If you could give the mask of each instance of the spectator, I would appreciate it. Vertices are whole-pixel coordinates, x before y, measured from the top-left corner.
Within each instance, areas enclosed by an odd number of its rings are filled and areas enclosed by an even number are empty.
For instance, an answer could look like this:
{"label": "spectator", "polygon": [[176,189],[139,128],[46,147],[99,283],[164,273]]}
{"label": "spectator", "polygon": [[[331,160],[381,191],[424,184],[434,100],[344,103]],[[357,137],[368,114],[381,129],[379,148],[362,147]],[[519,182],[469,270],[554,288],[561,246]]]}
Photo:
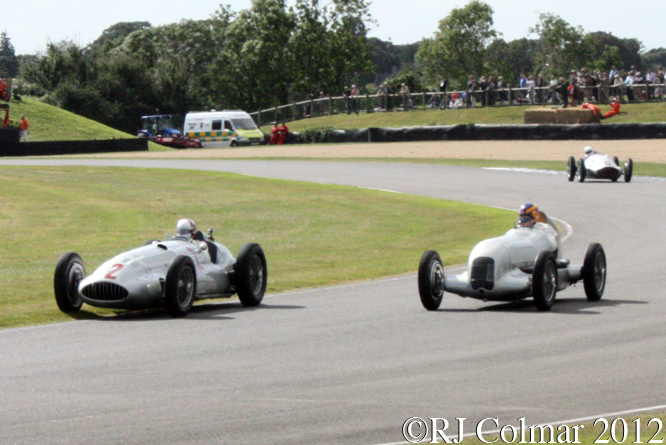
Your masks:
{"label": "spectator", "polygon": [[445,76],[441,76],[439,82],[439,91],[441,95],[441,108],[444,108],[443,109],[447,107],[447,96],[446,92],[448,88],[448,81]]}
{"label": "spectator", "polygon": [[312,108],[311,110],[312,101],[311,96],[308,92],[305,99],[306,103],[304,105],[304,117],[311,117],[312,115]]}
{"label": "spectator", "polygon": [[465,101],[467,108],[476,106],[476,102],[473,96],[473,92],[478,89],[476,80],[474,76],[470,74],[466,87],[466,94]]}
{"label": "spectator", "polygon": [[29,126],[28,120],[25,117],[25,115],[22,115],[19,122],[20,140],[24,142],[28,142],[27,135],[27,133]]}
{"label": "spectator", "polygon": [[656,82],[656,74],[650,69],[649,68],[645,77],[646,87],[647,100],[649,101],[651,100],[653,95],[652,92],[653,86]]}
{"label": "spectator", "polygon": [[0,100],[9,101],[9,96],[8,85],[4,80],[4,79],[0,78]]}
{"label": "spectator", "polygon": [[657,99],[661,101],[663,96],[664,90],[665,73],[663,65],[662,67],[661,65],[658,69],[656,76],[656,83],[657,85],[655,89],[655,95]]}
{"label": "spectator", "polygon": [[502,102],[509,101],[508,95],[508,91],[502,91],[509,88],[509,85],[505,82],[503,77],[499,75],[498,80],[498,81],[496,85],[496,89],[499,90],[498,97],[499,97],[499,101]]}
{"label": "spectator", "polygon": [[599,101],[604,103],[608,103],[609,99],[610,87],[610,80],[605,72],[600,74],[600,78],[598,79]]}
{"label": "spectator", "polygon": [[486,97],[487,99],[487,92],[488,84],[486,80],[485,76],[481,76],[480,80],[479,81],[478,88],[483,92],[480,94],[481,100],[481,105],[485,107],[487,104]]}
{"label": "spectator", "polygon": [[633,102],[634,100],[634,71],[629,71],[624,81],[624,87],[626,88],[626,92],[628,100],[628,101]]}
{"label": "spectator", "polygon": [[345,106],[345,110],[347,114],[351,114],[351,106],[350,101],[351,91],[348,86],[345,86],[342,93],[344,100]]}
{"label": "spectator", "polygon": [[634,100],[641,101],[645,100],[645,94],[643,85],[645,84],[645,80],[642,75],[639,71],[634,74],[634,80],[633,84],[635,85],[634,94]]}
{"label": "spectator", "polygon": [[323,91],[321,91],[319,97],[319,101],[318,106],[320,115],[326,115],[327,111],[327,99]]}
{"label": "spectator", "polygon": [[609,80],[612,82],[614,81],[615,77],[615,76],[619,76],[620,73],[615,65],[613,65],[608,75]]}
{"label": "spectator", "polygon": [[555,92],[559,95],[561,100],[563,104],[563,108],[568,108],[568,99],[570,91],[570,85],[566,82],[564,77],[560,77],[558,84],[555,88]]}
{"label": "spectator", "polygon": [[535,86],[537,89],[535,95],[536,95],[536,99],[538,103],[543,103],[544,101],[544,96],[545,80],[543,76],[543,74],[539,74],[535,82]]}
{"label": "spectator", "polygon": [[618,97],[619,97],[621,100],[624,94],[623,92],[624,84],[619,74],[616,74],[614,80],[612,80],[611,95]]}
{"label": "spectator", "polygon": [[279,126],[282,125],[277,122],[276,121],[271,131],[271,137],[269,143],[271,145],[277,145],[279,136]]}
{"label": "spectator", "polygon": [[526,88],[527,83],[527,79],[525,75],[521,73],[520,75],[519,84],[519,88],[523,89],[523,90],[521,90],[520,97],[521,98],[526,98],[528,93],[524,90],[524,88]]}
{"label": "spectator", "polygon": [[525,88],[528,88],[528,91],[526,97],[532,105],[533,103],[534,105],[534,89],[536,85],[536,83],[533,77],[534,76],[529,76],[526,81],[525,84]]}
{"label": "spectator", "polygon": [[488,105],[492,106],[495,105],[495,81],[492,76],[488,76],[488,85],[486,89],[488,93]]}
{"label": "spectator", "polygon": [[277,145],[282,145],[286,143],[287,135],[288,137],[289,130],[285,123],[284,122],[278,127],[277,131],[278,135],[277,141]]}
{"label": "spectator", "polygon": [[352,111],[356,113],[358,116],[359,112],[359,89],[355,86],[357,85],[352,85],[351,94],[351,103]]}
{"label": "spectator", "polygon": [[402,83],[401,86],[400,93],[402,97],[403,101],[403,110],[407,110],[407,109],[411,108],[411,97],[409,87],[404,83]]}

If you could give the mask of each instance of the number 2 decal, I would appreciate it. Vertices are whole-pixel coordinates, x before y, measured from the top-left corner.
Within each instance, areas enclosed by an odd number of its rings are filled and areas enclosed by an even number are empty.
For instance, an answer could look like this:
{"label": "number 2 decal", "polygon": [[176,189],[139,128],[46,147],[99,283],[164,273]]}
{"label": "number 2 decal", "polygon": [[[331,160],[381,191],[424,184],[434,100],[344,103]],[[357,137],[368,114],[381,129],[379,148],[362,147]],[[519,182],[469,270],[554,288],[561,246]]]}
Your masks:
{"label": "number 2 decal", "polygon": [[115,274],[121,270],[124,266],[121,264],[114,264],[111,269],[105,276],[105,278],[110,279],[116,279],[117,277],[113,275]]}

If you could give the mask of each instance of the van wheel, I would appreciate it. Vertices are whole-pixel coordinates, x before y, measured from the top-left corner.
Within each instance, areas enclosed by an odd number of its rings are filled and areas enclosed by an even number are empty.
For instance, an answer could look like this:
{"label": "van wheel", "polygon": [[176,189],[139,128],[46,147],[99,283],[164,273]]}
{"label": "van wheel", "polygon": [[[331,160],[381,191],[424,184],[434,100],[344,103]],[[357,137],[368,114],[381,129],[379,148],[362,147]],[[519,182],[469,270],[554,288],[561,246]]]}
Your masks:
{"label": "van wheel", "polygon": [[236,140],[232,140],[230,144],[231,147],[237,147],[239,145],[237,141]]}

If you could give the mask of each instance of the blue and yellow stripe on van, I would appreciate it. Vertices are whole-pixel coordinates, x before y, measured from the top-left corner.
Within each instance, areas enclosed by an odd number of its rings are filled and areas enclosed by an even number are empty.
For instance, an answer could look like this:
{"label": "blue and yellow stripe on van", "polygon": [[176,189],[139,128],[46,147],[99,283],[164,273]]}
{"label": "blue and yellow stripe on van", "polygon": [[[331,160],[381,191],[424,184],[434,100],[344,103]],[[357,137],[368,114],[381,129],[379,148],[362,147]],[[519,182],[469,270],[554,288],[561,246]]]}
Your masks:
{"label": "blue and yellow stripe on van", "polygon": [[235,132],[231,130],[224,130],[220,131],[191,132],[185,134],[190,138],[196,138],[203,142],[226,142],[230,141],[232,137],[236,136]]}

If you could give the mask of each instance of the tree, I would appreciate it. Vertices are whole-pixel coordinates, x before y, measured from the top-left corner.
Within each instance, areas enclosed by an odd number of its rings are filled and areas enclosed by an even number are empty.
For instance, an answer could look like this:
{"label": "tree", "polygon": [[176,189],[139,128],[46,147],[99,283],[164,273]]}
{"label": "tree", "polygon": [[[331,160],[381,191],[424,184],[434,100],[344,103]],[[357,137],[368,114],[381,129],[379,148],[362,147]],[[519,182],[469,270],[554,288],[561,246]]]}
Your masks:
{"label": "tree", "polygon": [[643,65],[649,67],[653,67],[666,66],[666,48],[658,48],[647,51],[642,57],[643,61]]}
{"label": "tree", "polygon": [[590,63],[592,59],[593,49],[588,42],[584,40],[584,30],[580,27],[574,27],[560,17],[549,13],[539,14],[539,22],[529,30],[530,34],[537,34],[538,38],[539,50],[536,55],[536,62],[543,70],[545,74],[560,76],[572,70],[578,70]]}
{"label": "tree", "polygon": [[119,22],[104,30],[100,36],[94,42],[89,45],[89,50],[95,52],[103,49],[103,47],[107,46],[107,50],[110,47],[116,46],[121,43],[124,39],[126,37],[133,32],[148,29],[152,27],[150,23],[146,21],[138,21],[134,22]]}
{"label": "tree", "polygon": [[19,62],[15,53],[15,49],[11,41],[6,32],[2,32],[0,35],[0,77],[6,77],[13,78],[17,76],[19,69]]}
{"label": "tree", "polygon": [[619,38],[610,33],[598,31],[589,33],[584,36],[584,41],[587,46],[592,49],[591,60],[595,62],[592,66],[602,71],[607,71],[614,65],[623,70],[629,70],[631,66],[641,67],[643,62],[641,57],[642,43],[636,39],[627,39]]}
{"label": "tree", "polygon": [[416,60],[422,64],[427,81],[433,83],[442,75],[446,75],[450,79],[457,79],[461,80],[472,74],[480,74],[484,68],[487,46],[499,36],[493,27],[493,9],[488,5],[477,0],[473,0],[462,8],[453,9],[450,14],[439,22],[438,30],[432,39],[423,39],[416,55]]}
{"label": "tree", "polygon": [[535,64],[535,57],[538,50],[537,42],[534,40],[523,38],[507,42],[502,39],[495,40],[488,46],[487,53],[488,54],[487,61],[488,73],[496,76],[503,76],[506,81],[510,83],[517,81],[519,74],[533,75],[544,74]]}

